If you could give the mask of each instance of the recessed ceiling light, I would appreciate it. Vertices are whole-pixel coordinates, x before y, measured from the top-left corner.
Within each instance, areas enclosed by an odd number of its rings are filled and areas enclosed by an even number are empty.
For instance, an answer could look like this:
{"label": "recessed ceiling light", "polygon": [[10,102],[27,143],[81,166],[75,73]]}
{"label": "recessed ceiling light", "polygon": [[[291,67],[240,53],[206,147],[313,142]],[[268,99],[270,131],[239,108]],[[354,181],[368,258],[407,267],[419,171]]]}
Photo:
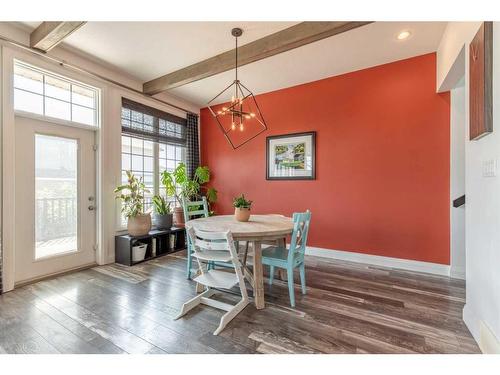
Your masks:
{"label": "recessed ceiling light", "polygon": [[406,30],[407,31],[403,31],[398,34],[397,39],[400,40],[404,40],[408,38],[411,34],[411,32]]}

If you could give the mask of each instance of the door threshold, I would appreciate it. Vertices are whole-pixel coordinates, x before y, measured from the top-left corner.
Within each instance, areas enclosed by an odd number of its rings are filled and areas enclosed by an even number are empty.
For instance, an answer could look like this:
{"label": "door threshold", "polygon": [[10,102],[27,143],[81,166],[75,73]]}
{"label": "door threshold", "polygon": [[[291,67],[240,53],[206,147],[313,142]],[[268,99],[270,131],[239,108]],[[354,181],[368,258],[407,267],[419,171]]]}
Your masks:
{"label": "door threshold", "polygon": [[99,265],[95,262],[84,265],[72,268],[42,276],[17,282],[14,285],[14,289],[22,287],[31,284],[42,281],[57,277],[68,274],[87,269],[92,268]]}

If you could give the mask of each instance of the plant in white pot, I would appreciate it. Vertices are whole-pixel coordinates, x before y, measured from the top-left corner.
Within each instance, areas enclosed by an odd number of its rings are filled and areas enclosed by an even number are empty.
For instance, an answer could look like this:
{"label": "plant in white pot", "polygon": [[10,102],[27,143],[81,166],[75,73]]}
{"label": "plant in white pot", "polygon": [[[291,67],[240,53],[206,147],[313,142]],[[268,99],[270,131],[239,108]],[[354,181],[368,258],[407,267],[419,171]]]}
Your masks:
{"label": "plant in white pot", "polygon": [[198,199],[202,193],[206,196],[209,205],[216,202],[217,198],[217,190],[211,187],[202,186],[210,181],[210,172],[208,166],[200,166],[196,168],[194,175],[192,179],[188,177],[187,170],[184,163],[180,163],[172,172],[166,170],[161,173],[161,181],[165,188],[168,196],[174,196],[179,205],[180,206],[174,208],[174,222],[179,225],[184,224],[184,218],[182,206],[182,198],[192,201]]}
{"label": "plant in white pot", "polygon": [[253,201],[245,199],[244,193],[240,195],[240,196],[233,199],[233,205],[235,208],[235,218],[236,220],[241,222],[245,222],[249,221],[250,215],[250,209]]}
{"label": "plant in white pot", "polygon": [[121,212],[127,219],[127,230],[130,236],[140,236],[148,234],[151,229],[151,214],[144,212],[144,193],[149,192],[145,187],[142,178],[138,178],[130,171],[126,171],[127,179],[127,183],[119,186],[113,191],[117,194],[116,199],[120,199],[122,203],[121,208]]}
{"label": "plant in white pot", "polygon": [[153,203],[155,211],[155,221],[157,229],[171,229],[173,222],[173,215],[170,206],[170,202],[167,202],[165,198],[159,195],[155,195],[153,198]]}

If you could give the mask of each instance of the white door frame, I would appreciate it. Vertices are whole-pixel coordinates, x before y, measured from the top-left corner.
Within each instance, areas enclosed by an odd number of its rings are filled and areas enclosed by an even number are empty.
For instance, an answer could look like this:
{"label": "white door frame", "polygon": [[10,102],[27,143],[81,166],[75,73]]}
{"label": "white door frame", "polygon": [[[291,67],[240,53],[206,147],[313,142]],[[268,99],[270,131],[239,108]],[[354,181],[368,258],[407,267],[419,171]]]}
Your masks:
{"label": "white door frame", "polygon": [[[456,129],[455,117],[457,113],[456,102],[453,101],[453,90],[462,85],[467,85],[466,71],[466,67],[468,63],[468,48],[465,43],[461,48],[452,65],[438,93],[449,89],[450,95],[450,199],[449,203],[450,211],[450,276],[455,278],[466,279],[465,230],[465,216],[461,222],[458,210],[466,210],[465,206],[457,208],[453,207],[453,200],[465,193],[465,179],[462,186],[455,181],[459,175],[455,169],[460,167],[465,174],[465,149],[462,150],[464,159],[462,161],[463,165],[457,165],[455,158],[460,155],[454,145],[454,137],[455,133],[463,135],[462,141],[464,146],[467,142],[466,135],[468,130],[464,128],[468,125],[465,108],[469,107],[467,101],[462,104],[463,117],[465,118],[465,122],[461,124],[462,129]],[[461,82],[465,77],[465,82]],[[467,100],[466,97],[462,100]]]}
{"label": "white door frame", "polygon": [[[15,277],[15,286],[52,275],[71,270],[96,265],[96,254],[95,245],[97,241],[96,224],[96,211],[88,211],[87,206],[95,204],[87,199],[91,196],[95,198],[95,166],[96,168],[94,147],[96,131],[72,126],[55,124],[46,120],[40,120],[25,116],[16,115],[16,195],[16,203],[15,264],[16,268]],[[77,248],[70,251],[54,254],[39,258],[36,257],[36,224],[35,217],[36,181],[35,172],[37,148],[36,137],[39,135],[59,138],[76,142],[77,186]]]}
{"label": "white door frame", "polygon": [[13,141],[15,136],[15,115],[13,99],[13,75],[14,59],[18,59],[69,78],[86,83],[100,89],[99,118],[99,126],[95,131],[95,139],[98,146],[96,153],[96,227],[97,241],[96,260],[97,264],[104,264],[108,262],[105,247],[105,234],[101,225],[103,213],[102,172],[103,159],[100,145],[102,144],[103,134],[102,127],[106,120],[101,109],[105,107],[105,100],[108,87],[101,82],[88,77],[79,75],[54,63],[49,63],[41,57],[23,52],[16,48],[8,48],[2,44],[1,64],[2,68],[1,80],[2,84],[1,90],[2,126],[2,158],[1,162],[2,168],[2,215],[1,222],[2,226],[3,278],[3,292],[14,289],[15,283],[15,258],[14,254],[15,244],[14,236],[15,232],[15,146]]}

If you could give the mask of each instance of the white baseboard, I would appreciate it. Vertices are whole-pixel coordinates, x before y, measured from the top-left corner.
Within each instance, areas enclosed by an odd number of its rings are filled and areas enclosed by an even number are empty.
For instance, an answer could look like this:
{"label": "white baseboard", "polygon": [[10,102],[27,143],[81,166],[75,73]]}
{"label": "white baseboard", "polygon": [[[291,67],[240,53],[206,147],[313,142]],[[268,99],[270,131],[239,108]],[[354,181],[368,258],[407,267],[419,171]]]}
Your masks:
{"label": "white baseboard", "polygon": [[463,267],[457,267],[452,265],[450,268],[450,275],[453,279],[454,278],[465,280],[466,279],[465,268]]}
{"label": "white baseboard", "polygon": [[306,247],[306,255],[316,256],[321,257],[375,265],[411,271],[422,272],[445,276],[450,276],[450,266],[441,264],[396,258],[381,256],[359,253],[345,251],[333,250],[315,247]]}
{"label": "white baseboard", "polygon": [[477,314],[470,308],[470,304],[465,304],[463,311],[463,319],[467,327],[471,333],[478,345],[482,353],[487,354],[500,354],[500,340],[483,320],[479,319]]}
{"label": "white baseboard", "polygon": [[487,326],[488,325],[481,320],[479,324],[480,334],[479,347],[484,354],[500,354],[500,342],[491,329]]}
{"label": "white baseboard", "polygon": [[470,304],[465,303],[462,313],[462,318],[467,327],[474,338],[476,342],[479,342],[479,326],[477,322],[478,320],[476,316],[470,307]]}

